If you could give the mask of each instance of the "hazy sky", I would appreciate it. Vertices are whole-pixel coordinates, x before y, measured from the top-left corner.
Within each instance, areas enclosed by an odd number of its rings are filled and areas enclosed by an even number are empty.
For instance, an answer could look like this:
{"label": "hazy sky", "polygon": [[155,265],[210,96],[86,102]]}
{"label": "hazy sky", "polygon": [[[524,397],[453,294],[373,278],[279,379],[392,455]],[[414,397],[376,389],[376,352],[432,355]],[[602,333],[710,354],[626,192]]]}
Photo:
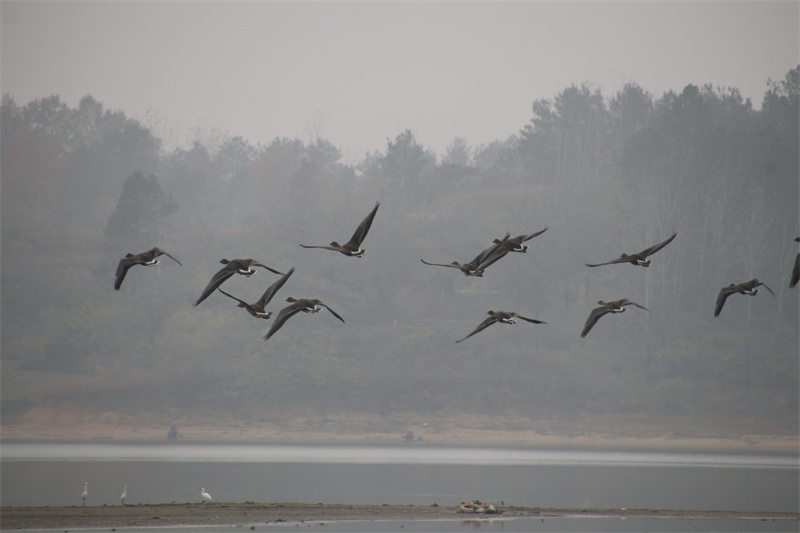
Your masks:
{"label": "hazy sky", "polygon": [[71,107],[89,93],[106,106],[151,124],[168,143],[186,143],[198,130],[240,135],[254,143],[266,143],[277,137],[297,137],[305,141],[321,136],[341,148],[347,161],[358,162],[367,151],[385,150],[387,141],[408,127],[420,143],[442,155],[454,137],[465,137],[472,147],[517,133],[530,119],[533,100],[552,97],[571,84],[590,83],[609,95],[631,80],[658,97],[668,90],[680,91],[687,83],[737,87],[759,107],[769,77],[777,80],[798,63],[798,2],[683,2],[363,3],[29,2],[1,2],[2,23],[2,91],[12,95],[19,104],[57,93]]}

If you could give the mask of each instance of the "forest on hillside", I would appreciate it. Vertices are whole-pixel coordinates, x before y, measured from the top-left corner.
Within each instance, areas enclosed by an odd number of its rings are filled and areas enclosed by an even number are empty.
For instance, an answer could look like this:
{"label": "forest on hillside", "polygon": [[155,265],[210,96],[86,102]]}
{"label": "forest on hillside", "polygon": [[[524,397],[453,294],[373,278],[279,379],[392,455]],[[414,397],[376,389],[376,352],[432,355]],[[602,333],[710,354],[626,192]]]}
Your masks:
{"label": "forest on hillside", "polygon": [[[277,138],[264,146],[239,137],[213,136],[170,151],[140,122],[86,95],[74,109],[54,96],[21,104],[5,94],[2,103],[2,414],[12,416],[49,401],[129,413],[218,413],[258,419],[310,412],[514,413],[534,417],[573,413],[757,417],[798,426],[798,288],[789,288],[789,277],[798,251],[800,68],[796,67],[781,80],[765,80],[765,95],[757,109],[734,88],[690,85],[657,97],[633,82],[610,95],[586,84],[571,85],[552,98],[533,101],[531,117],[520,117],[520,131],[476,147],[457,137],[442,155],[421,146],[410,129],[388,137],[385,150],[367,154],[356,166],[341,163],[341,151],[325,139]],[[345,324],[326,312],[292,317],[267,343],[262,339],[272,321],[254,318],[218,291],[196,308],[193,304],[223,259],[252,258],[282,272],[297,269],[267,308],[276,315],[289,298],[319,298],[343,317]],[[468,262],[495,239],[544,230],[525,254],[509,253],[478,278],[420,262]],[[345,242],[377,201],[380,205],[360,259],[298,246]],[[222,289],[252,303],[279,277],[260,268],[252,277],[233,276]],[[156,268],[132,267],[119,291],[113,289],[118,260],[155,246],[167,251],[184,265],[163,256]],[[596,301],[628,298],[647,308],[602,318],[584,339],[579,334]],[[642,250],[675,234],[677,239],[653,256],[649,269],[620,263],[591,269],[585,266]],[[483,321],[489,310],[513,311],[547,324],[495,325],[461,343],[455,343]],[[713,311],[720,288],[756,278],[767,284],[755,298],[732,295],[718,318]]]}

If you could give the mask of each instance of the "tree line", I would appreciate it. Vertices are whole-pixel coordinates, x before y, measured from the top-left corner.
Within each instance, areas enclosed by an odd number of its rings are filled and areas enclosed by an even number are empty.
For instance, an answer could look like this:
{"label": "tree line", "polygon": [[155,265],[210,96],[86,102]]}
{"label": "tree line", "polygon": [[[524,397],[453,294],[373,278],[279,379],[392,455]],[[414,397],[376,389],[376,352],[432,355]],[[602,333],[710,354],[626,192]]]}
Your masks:
{"label": "tree line", "polygon": [[[87,96],[73,109],[55,95],[21,105],[5,94],[2,103],[2,305],[3,411],[13,413],[53,399],[120,410],[154,409],[172,415],[203,409],[256,417],[302,410],[526,413],[530,417],[565,412],[762,416],[796,425],[798,388],[798,292],[787,287],[792,262],[798,251],[798,133],[800,66],[778,81],[769,80],[759,110],[736,89],[690,85],[657,98],[633,82],[609,96],[587,84],[571,85],[552,98],[534,101],[528,122],[507,138],[475,147],[457,137],[440,156],[420,144],[411,130],[404,130],[353,166],[342,163],[340,150],[329,141],[282,138],[257,146],[240,137],[222,137],[166,151],[161,140],[139,122]],[[320,298],[341,313],[347,324],[321,316],[291,322],[265,345],[265,322],[253,319],[226,297],[212,298],[195,310],[190,306],[223,258],[251,257],[284,271],[295,265],[297,272],[274,300],[275,313],[287,296]],[[466,262],[497,237],[538,231],[550,229],[530,243],[530,252],[502,259],[480,279],[420,264],[420,259]],[[376,201],[382,202],[360,260],[298,247],[298,243],[343,242]],[[154,269],[132,270],[118,294],[112,288],[115,265],[126,253],[140,253],[156,245],[167,250],[185,265],[163,262]],[[603,320],[585,340],[577,335],[596,300],[627,297],[651,310]],[[730,301],[719,319],[712,315],[719,288],[755,277],[767,283],[777,294]],[[548,322],[537,328],[497,326],[465,342],[454,344],[484,319],[489,309],[513,311]],[[674,232],[679,236],[644,269],[619,264],[590,270],[584,263],[611,259],[664,240]],[[254,301],[274,279],[265,271],[225,285],[237,297]]]}

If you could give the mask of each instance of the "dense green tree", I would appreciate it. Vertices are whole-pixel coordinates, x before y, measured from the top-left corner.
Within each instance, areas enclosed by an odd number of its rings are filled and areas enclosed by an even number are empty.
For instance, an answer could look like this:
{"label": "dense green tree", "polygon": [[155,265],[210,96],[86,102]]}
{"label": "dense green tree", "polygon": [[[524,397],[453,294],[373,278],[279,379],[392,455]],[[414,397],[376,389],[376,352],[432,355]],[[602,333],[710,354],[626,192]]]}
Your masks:
{"label": "dense green tree", "polygon": [[534,118],[520,131],[519,149],[526,172],[535,183],[555,182],[566,185],[585,185],[607,175],[609,114],[601,92],[583,84],[579,86],[573,85],[564,90],[552,100],[538,100],[533,103]]}
{"label": "dense green tree", "polygon": [[116,209],[109,217],[105,232],[106,248],[120,253],[124,250],[144,251],[160,242],[161,230],[168,216],[178,210],[178,203],[162,190],[157,177],[152,174],[146,177],[138,172],[128,177],[123,184],[122,191]]}
{"label": "dense green tree", "polygon": [[387,149],[380,161],[381,168],[388,182],[389,190],[392,194],[396,194],[418,205],[428,199],[433,184],[431,178],[435,165],[436,160],[435,155],[421,145],[410,130],[406,130],[396,136],[394,140],[387,139]]}
{"label": "dense green tree", "polygon": [[465,138],[460,137],[456,137],[446,148],[445,156],[443,157],[442,164],[446,164],[465,167],[472,163],[472,153],[473,151]]}

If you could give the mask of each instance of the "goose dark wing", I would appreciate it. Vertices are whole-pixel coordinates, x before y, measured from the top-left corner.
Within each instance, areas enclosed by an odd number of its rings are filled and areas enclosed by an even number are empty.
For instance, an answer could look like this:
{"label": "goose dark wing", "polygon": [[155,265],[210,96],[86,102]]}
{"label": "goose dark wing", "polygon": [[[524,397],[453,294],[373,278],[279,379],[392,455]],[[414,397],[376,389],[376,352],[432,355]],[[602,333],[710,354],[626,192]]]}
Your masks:
{"label": "goose dark wing", "polygon": [[732,294],[739,292],[739,286],[734,285],[730,285],[730,286],[722,288],[719,293],[716,303],[714,316],[717,317],[719,316],[727,298]]}
{"label": "goose dark wing", "polygon": [[614,260],[597,264],[584,264],[588,267],[596,267],[606,265],[621,263],[629,262],[629,259],[625,257],[621,257]]}
{"label": "goose dark wing", "polygon": [[498,318],[491,316],[483,321],[483,322],[476,327],[473,331],[463,338],[455,341],[457,344],[476,334],[482,331],[498,321]]}
{"label": "goose dark wing", "polygon": [[794,288],[800,280],[800,253],[798,253],[796,257],[791,275],[789,288]]}
{"label": "goose dark wing", "polygon": [[666,240],[660,243],[650,247],[642,251],[639,255],[646,257],[653,254],[657,252],[663,248],[671,242],[676,237],[677,233],[675,233]]}
{"label": "goose dark wing", "polygon": [[510,235],[508,232],[502,240],[496,241],[494,245],[486,249],[473,260],[476,265],[475,270],[477,271],[484,270],[509,253],[508,249],[503,246],[509,239]]}
{"label": "goose dark wing", "polygon": [[140,263],[138,257],[132,254],[128,254],[125,258],[121,259],[118,264],[115,275],[115,284],[114,286],[115,290],[119,290],[124,280],[128,270],[134,265]]}
{"label": "goose dark wing", "polygon": [[261,263],[254,261],[253,260],[252,265],[253,266],[257,266],[265,269],[279,275],[283,275],[285,274],[281,272],[267,266]]}
{"label": "goose dark wing", "polygon": [[286,321],[306,307],[305,302],[299,301],[300,302],[295,302],[281,310],[278,314],[271,326],[268,332],[264,337],[265,341],[269,339],[272,335],[280,329]]}
{"label": "goose dark wing", "polygon": [[295,269],[293,266],[290,270],[277,281],[270,286],[261,297],[256,304],[263,309],[271,300],[277,292],[286,282],[289,278],[294,273]]}
{"label": "goose dark wing", "polygon": [[620,306],[625,306],[632,305],[642,309],[649,312],[649,309],[635,302],[631,301],[627,299],[623,299],[617,302],[616,303]]}
{"label": "goose dark wing", "polygon": [[235,273],[235,269],[227,266],[226,267],[218,271],[211,279],[203,291],[198,299],[192,306],[197,306],[219,287],[223,283]]}
{"label": "goose dark wing", "polygon": [[339,249],[331,246],[319,246],[307,245],[299,244],[301,247],[310,249],[314,249],[314,248],[331,250],[336,251],[340,251]]}
{"label": "goose dark wing", "polygon": [[157,255],[165,255],[170,258],[181,266],[183,266],[181,262],[171,255],[165,251],[160,249],[157,251],[161,252]]}
{"label": "goose dark wing", "polygon": [[610,309],[604,306],[593,309],[588,318],[586,322],[583,330],[580,335],[581,337],[585,337],[598,321],[601,317],[610,312]]}
{"label": "goose dark wing", "polygon": [[380,205],[380,202],[376,202],[376,204],[372,211],[363,219],[347,244],[348,245],[358,249],[370,230],[373,220]]}
{"label": "goose dark wing", "polygon": [[456,264],[442,264],[427,262],[423,259],[420,261],[427,265],[454,268],[461,269],[461,266]]}
{"label": "goose dark wing", "polygon": [[331,308],[327,305],[319,301],[318,305],[320,305],[325,308],[332,314],[337,318],[344,323],[345,323],[344,319],[337,313]]}
{"label": "goose dark wing", "polygon": [[254,306],[224,291],[220,288],[217,289],[217,290],[230,298],[235,300],[239,302],[245,306],[250,309],[255,310]]}
{"label": "goose dark wing", "polygon": [[526,242],[540,235],[545,232],[550,228],[546,227],[543,230],[533,233],[521,235],[515,238],[514,240],[519,242],[520,243]]}
{"label": "goose dark wing", "polygon": [[514,314],[515,317],[528,322],[536,324],[546,324],[546,322],[545,322],[538,320],[525,317],[518,314]]}
{"label": "goose dark wing", "polygon": [[755,282],[757,282],[752,286],[755,287],[762,286],[768,290],[774,297],[775,295],[771,288],[770,288],[764,283],[756,279],[752,280]]}

